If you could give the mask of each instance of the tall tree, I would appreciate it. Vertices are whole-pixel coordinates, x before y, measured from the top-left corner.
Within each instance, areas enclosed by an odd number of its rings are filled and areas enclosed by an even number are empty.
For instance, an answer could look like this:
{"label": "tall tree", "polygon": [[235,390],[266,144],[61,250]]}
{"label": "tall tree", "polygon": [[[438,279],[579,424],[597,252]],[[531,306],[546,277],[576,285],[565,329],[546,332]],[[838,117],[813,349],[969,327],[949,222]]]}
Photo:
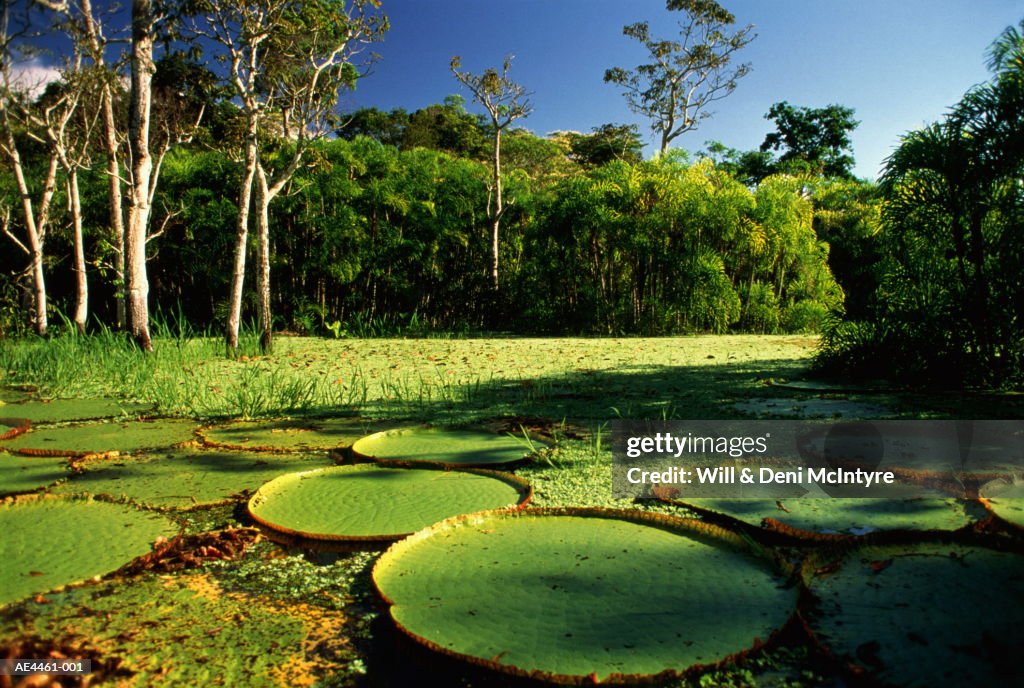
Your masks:
{"label": "tall tree", "polygon": [[132,336],[143,350],[150,351],[153,347],[150,334],[148,301],[149,285],[146,264],[146,247],[152,199],[157,179],[154,173],[153,157],[150,150],[150,133],[152,98],[152,82],[155,71],[154,48],[159,17],[151,0],[133,0],[131,16],[131,70],[128,139],[131,161],[125,248],[127,293],[127,320]]}
{"label": "tall tree", "polygon": [[762,153],[783,150],[779,158],[780,168],[784,169],[799,165],[807,166],[811,172],[832,177],[852,178],[853,157],[850,153],[852,145],[850,134],[860,123],[853,119],[854,109],[834,104],[821,108],[795,107],[783,101],[772,105],[765,117],[775,123],[776,131],[769,133],[760,147]]}
{"label": "tall tree", "polygon": [[[320,0],[301,2],[297,0],[241,1],[211,0],[204,5],[204,25],[194,25],[196,34],[217,42],[224,50],[223,59],[229,64],[228,77],[245,117],[244,172],[239,191],[239,208],[233,278],[225,340],[230,350],[237,350],[251,205],[255,202],[259,249],[258,284],[258,311],[261,333],[261,349],[269,351],[272,345],[272,319],[270,309],[270,259],[269,206],[291,180],[303,162],[311,142],[333,130],[339,123],[333,115],[341,88],[352,88],[360,74],[353,61],[369,44],[379,40],[388,29],[387,17],[378,12],[379,0]],[[276,171],[261,151],[261,127],[263,137],[289,141],[291,153]]]}
{"label": "tall tree", "polygon": [[[48,330],[47,293],[44,266],[45,243],[49,226],[60,161],[57,147],[46,144],[47,164],[41,187],[35,188],[29,181],[21,148],[27,138],[49,144],[53,135],[62,138],[77,106],[77,100],[71,92],[66,92],[41,105],[31,104],[31,97],[24,86],[16,83],[12,64],[17,50],[10,26],[10,4],[5,2],[0,20],[0,121],[0,149],[10,164],[19,197],[26,241],[22,242],[11,229],[10,208],[4,208],[0,226],[4,234],[29,256],[34,310],[33,323],[36,333],[42,337]],[[20,27],[15,33],[22,33],[28,17],[18,16]]]}
{"label": "tall tree", "polygon": [[685,19],[679,22],[680,32],[678,41],[652,38],[649,22],[638,22],[624,27],[623,34],[642,43],[649,53],[650,61],[629,70],[619,67],[606,70],[603,81],[620,86],[631,110],[650,119],[652,130],[660,137],[660,152],[664,154],[673,140],[685,132],[696,129],[701,121],[711,115],[708,106],[732,93],[739,79],[750,72],[750,63],[732,64],[734,54],[755,39],[752,25],[730,32],[736,18],[714,0],[666,0],[667,9],[684,13]]}
{"label": "tall tree", "polygon": [[491,273],[492,287],[496,293],[499,288],[499,237],[501,220],[508,207],[504,202],[501,175],[501,148],[502,132],[516,120],[527,117],[533,111],[526,88],[507,77],[513,56],[506,56],[501,71],[491,68],[478,75],[461,70],[461,58],[455,55],[449,64],[454,77],[471,92],[475,101],[485,109],[491,121],[493,133],[492,178],[488,196],[487,213],[491,231]]}
{"label": "tall tree", "polygon": [[84,57],[94,78],[89,83],[89,88],[99,93],[99,111],[103,126],[102,146],[106,156],[106,175],[108,187],[108,215],[115,256],[115,270],[117,310],[117,327],[124,327],[127,323],[126,307],[125,228],[123,193],[123,176],[120,163],[124,131],[115,114],[115,97],[118,89],[116,66],[109,64],[107,53],[108,44],[101,15],[95,11],[91,0],[35,0],[41,5],[55,13],[62,28],[71,39],[76,53]]}

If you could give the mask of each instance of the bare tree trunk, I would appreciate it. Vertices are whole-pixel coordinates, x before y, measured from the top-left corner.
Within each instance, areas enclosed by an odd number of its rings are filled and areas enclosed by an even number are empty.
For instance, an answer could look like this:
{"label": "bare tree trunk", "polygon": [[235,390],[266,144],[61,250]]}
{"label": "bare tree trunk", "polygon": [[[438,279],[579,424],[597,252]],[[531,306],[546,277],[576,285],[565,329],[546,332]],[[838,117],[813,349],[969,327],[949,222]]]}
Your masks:
{"label": "bare tree trunk", "polygon": [[499,291],[499,242],[500,222],[504,210],[502,190],[500,153],[501,139],[501,129],[496,126],[493,155],[493,177],[492,181],[495,191],[495,201],[494,210],[491,220],[491,269],[492,285],[495,292]]}
{"label": "bare tree trunk", "polygon": [[37,216],[25,176],[20,154],[16,144],[7,111],[3,108],[2,117],[6,141],[4,148],[12,166],[18,190],[22,200],[22,210],[28,242],[27,247],[21,242],[5,227],[5,231],[30,257],[33,282],[34,327],[38,335],[44,336],[48,330],[47,301],[43,260],[46,231],[49,217],[49,211],[55,189],[58,160],[56,154],[51,153],[47,174],[44,183]]}
{"label": "bare tree trunk", "polygon": [[107,157],[107,170],[109,193],[109,213],[111,234],[114,239],[116,252],[115,261],[115,278],[118,284],[115,292],[117,328],[122,330],[127,326],[126,275],[126,232],[124,213],[121,174],[118,155],[117,126],[114,114],[112,94],[108,85],[103,87],[102,106]]}
{"label": "bare tree trunk", "polygon": [[248,124],[245,153],[245,170],[240,187],[234,265],[231,287],[229,310],[226,326],[226,344],[230,352],[237,351],[242,307],[249,223],[249,216],[252,192],[257,163],[257,120],[252,116]]}
{"label": "bare tree trunk", "polygon": [[74,269],[76,281],[76,305],[74,315],[74,321],[79,334],[85,334],[88,314],[88,285],[84,249],[82,211],[80,198],[77,167],[73,166],[69,171],[68,188],[71,204],[74,244]]}
{"label": "bare tree trunk", "polygon": [[257,164],[258,183],[256,199],[258,211],[257,217],[258,237],[258,257],[259,263],[257,275],[258,297],[258,315],[260,331],[260,348],[262,353],[267,354],[271,352],[273,347],[272,332],[272,318],[270,298],[270,256],[269,233],[269,207],[272,197],[265,172],[262,165]]}
{"label": "bare tree trunk", "polygon": [[[126,276],[125,272],[126,240],[121,174],[119,160],[118,129],[113,106],[113,93],[108,83],[104,84],[101,93],[101,112],[104,130],[104,144],[107,156],[107,172],[109,192],[109,213],[111,234],[114,240],[116,253],[115,262],[115,278],[117,282],[115,293],[118,329],[124,329],[126,325]],[[91,0],[81,0],[81,11],[93,59],[96,64],[101,64],[104,58],[103,53],[105,46],[91,6]]]}
{"label": "bare tree trunk", "polygon": [[152,80],[155,69],[153,57],[154,46],[153,13],[151,0],[133,0],[132,11],[131,95],[129,113],[129,142],[132,159],[132,173],[125,248],[128,295],[127,313],[130,331],[138,344],[143,350],[149,351],[153,348],[149,330],[148,296],[149,288],[146,266],[146,245],[150,208],[151,190],[154,184],[152,156],[149,147],[150,114],[152,101]]}

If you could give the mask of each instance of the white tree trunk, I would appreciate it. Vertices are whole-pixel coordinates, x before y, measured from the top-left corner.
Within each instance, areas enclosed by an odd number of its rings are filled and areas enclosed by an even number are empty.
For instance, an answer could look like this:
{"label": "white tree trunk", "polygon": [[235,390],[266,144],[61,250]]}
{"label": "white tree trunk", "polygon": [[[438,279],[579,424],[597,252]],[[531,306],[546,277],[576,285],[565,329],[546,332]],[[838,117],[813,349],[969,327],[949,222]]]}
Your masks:
{"label": "white tree trunk", "polygon": [[132,168],[125,250],[128,293],[128,318],[130,331],[141,348],[148,351],[153,349],[149,329],[148,297],[149,287],[146,266],[146,244],[150,211],[150,197],[153,184],[153,161],[149,146],[150,115],[152,102],[152,80],[155,69],[153,57],[154,45],[153,17],[151,0],[133,0],[132,17],[131,92],[129,114],[129,142],[132,159]]}
{"label": "white tree trunk", "polygon": [[245,272],[251,198],[257,163],[257,133],[258,121],[255,117],[251,117],[248,124],[245,153],[245,169],[239,193],[239,211],[237,222],[236,240],[229,309],[226,327],[226,344],[230,352],[237,351],[241,317]]}
{"label": "white tree trunk", "polygon": [[81,334],[85,334],[88,314],[88,286],[84,248],[82,211],[80,198],[77,167],[72,167],[69,172],[68,187],[71,205],[74,245],[74,268],[76,287],[76,304],[74,314],[74,320],[77,331]]}
{"label": "white tree trunk", "polygon": [[491,220],[491,269],[492,285],[495,292],[499,291],[499,237],[501,217],[504,211],[501,176],[501,162],[500,158],[501,136],[501,129],[496,127],[493,154],[493,178],[492,182],[495,190],[495,203]]}
{"label": "white tree trunk", "polygon": [[[117,285],[115,290],[117,327],[121,329],[126,328],[126,292],[125,255],[126,234],[123,201],[121,173],[119,161],[118,126],[114,111],[112,90],[109,85],[104,84],[101,91],[101,110],[104,132],[103,141],[107,157],[107,171],[109,194],[109,213],[110,231],[115,245],[115,278]],[[93,59],[96,65],[103,65],[105,44],[101,34],[101,30],[94,17],[91,0],[81,0],[80,10]]]}

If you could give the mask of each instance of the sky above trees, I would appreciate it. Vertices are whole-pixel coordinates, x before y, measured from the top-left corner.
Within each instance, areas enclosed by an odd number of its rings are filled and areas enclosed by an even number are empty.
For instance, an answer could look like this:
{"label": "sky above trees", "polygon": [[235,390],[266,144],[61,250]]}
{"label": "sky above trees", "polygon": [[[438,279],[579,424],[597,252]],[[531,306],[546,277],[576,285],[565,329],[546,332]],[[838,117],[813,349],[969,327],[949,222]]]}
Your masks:
{"label": "sky above trees", "polygon": [[[860,126],[852,135],[857,176],[873,179],[903,133],[937,120],[973,85],[986,80],[985,50],[1002,29],[1019,21],[1024,10],[1021,0],[829,0],[728,0],[722,4],[735,15],[737,27],[753,24],[758,37],[734,58],[754,67],[727,99],[715,104],[713,116],[672,144],[696,153],[711,139],[740,150],[756,149],[773,126],[764,117],[773,103],[784,100],[796,106],[819,107],[834,103],[854,108]],[[674,38],[679,15],[666,11],[664,0],[514,0],[491,2],[484,0],[382,0],[392,28],[377,50],[382,58],[354,92],[342,95],[344,109],[364,107],[419,109],[462,90],[449,71],[451,57],[458,54],[471,72],[500,66],[505,55],[515,54],[510,76],[533,92],[534,113],[520,124],[541,135],[558,130],[586,131],[605,123],[638,123],[648,142],[647,155],[658,147],[647,121],[630,111],[616,86],[601,81],[607,67],[639,65],[645,58],[642,46],[621,34],[623,25],[649,20],[653,36]],[[38,76],[59,57],[41,56],[29,66]]]}
{"label": "sky above trees", "polygon": [[[773,126],[763,118],[773,103],[785,100],[796,106],[821,107],[835,102],[855,109],[860,125],[853,135],[856,175],[873,179],[903,133],[938,119],[971,86],[987,79],[985,49],[1007,25],[1018,23],[1024,11],[1021,0],[901,0],[897,2],[882,0],[727,0],[722,4],[735,15],[738,27],[753,23],[758,37],[735,58],[754,67],[728,98],[714,105],[715,115],[672,143],[696,153],[712,138],[736,149],[756,149]],[[638,64],[644,60],[644,48],[622,34],[623,25],[649,20],[652,34],[673,37],[678,16],[665,10],[665,0],[511,0],[502,3],[477,0],[383,0],[393,27],[377,51],[382,57],[373,74],[342,100],[350,107],[419,108],[460,90],[447,69],[452,55],[460,54],[466,67],[478,71],[500,64],[505,53],[515,54],[511,76],[533,91],[534,113],[521,124],[539,134],[568,129],[584,131],[607,122],[636,122],[648,141],[648,154],[657,148],[647,121],[629,111],[617,87],[601,82],[605,68]]]}

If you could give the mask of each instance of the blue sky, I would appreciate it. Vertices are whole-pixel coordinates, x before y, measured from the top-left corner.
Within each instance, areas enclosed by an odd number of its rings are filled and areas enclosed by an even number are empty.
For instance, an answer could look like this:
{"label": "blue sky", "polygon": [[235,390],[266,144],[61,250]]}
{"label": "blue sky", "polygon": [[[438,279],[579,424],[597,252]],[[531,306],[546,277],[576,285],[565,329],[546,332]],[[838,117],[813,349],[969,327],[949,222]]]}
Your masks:
{"label": "blue sky", "polygon": [[[985,50],[1002,29],[1024,18],[1024,2],[1016,0],[725,0],[722,4],[736,15],[738,25],[754,24],[758,37],[737,56],[754,67],[732,95],[714,105],[715,115],[673,143],[694,152],[703,149],[705,141],[715,139],[737,149],[757,148],[772,125],[762,117],[773,103],[784,99],[795,105],[820,107],[834,102],[854,108],[861,123],[853,136],[857,175],[873,179],[902,134],[938,118],[973,85],[986,79]],[[601,80],[606,67],[632,67],[644,60],[644,49],[620,32],[625,24],[647,19],[655,36],[673,37],[678,31],[676,14],[665,10],[664,0],[382,0],[393,27],[377,51],[382,58],[354,92],[342,98],[347,109],[363,106],[417,109],[460,91],[447,66],[453,54],[462,55],[464,67],[477,72],[500,63],[505,53],[516,55],[510,75],[533,92],[534,113],[521,123],[538,134],[567,129],[584,131],[606,122],[637,122],[650,142],[649,122],[630,112],[617,89]]]}
{"label": "blue sky", "polygon": [[[798,106],[821,107],[835,102],[855,109],[860,125],[853,135],[856,175],[873,179],[903,133],[938,119],[968,88],[987,79],[985,52],[991,41],[1007,26],[1024,19],[1024,0],[720,0],[736,17],[738,25],[754,24],[757,38],[736,57],[754,67],[731,96],[713,105],[714,116],[672,143],[695,153],[712,139],[741,150],[757,148],[772,127],[763,117],[773,103],[784,100]],[[618,89],[602,81],[604,70],[613,66],[632,67],[646,60],[641,45],[621,34],[623,25],[647,19],[655,37],[671,38],[678,34],[678,13],[667,12],[664,0],[381,0],[393,27],[376,50],[382,58],[354,92],[342,94],[343,109],[365,107],[418,109],[461,91],[447,67],[453,54],[462,55],[464,68],[477,72],[499,64],[507,53],[515,56],[510,75],[533,92],[534,113],[521,124],[541,135],[558,130],[586,131],[603,123],[637,123],[649,143],[653,138],[647,121],[629,111]],[[46,74],[46,64],[30,63],[26,68]],[[93,0],[96,7],[112,6],[112,2]],[[127,14],[122,3],[119,18]]]}

